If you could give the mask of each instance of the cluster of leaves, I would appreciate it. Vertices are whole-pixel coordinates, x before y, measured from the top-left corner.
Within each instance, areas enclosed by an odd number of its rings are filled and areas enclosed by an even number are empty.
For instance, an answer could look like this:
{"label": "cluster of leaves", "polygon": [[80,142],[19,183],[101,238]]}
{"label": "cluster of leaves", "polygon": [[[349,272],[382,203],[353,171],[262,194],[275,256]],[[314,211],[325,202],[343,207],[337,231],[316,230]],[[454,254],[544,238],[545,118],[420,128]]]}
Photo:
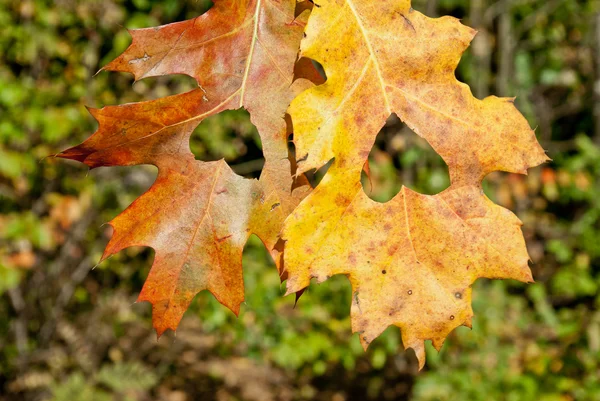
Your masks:
{"label": "cluster of leaves", "polygon": [[[519,173],[548,160],[528,124],[508,98],[488,97],[482,101],[472,97],[469,87],[457,81],[453,72],[475,32],[449,16],[432,20],[411,8],[410,1],[319,3],[306,21],[312,3],[223,0],[202,16],[184,22],[132,31],[132,46],[103,69],[133,73],[135,79],[171,74],[185,74],[197,79],[198,88],[183,94],[140,103],[91,110],[101,126],[89,140],[57,155],[85,163],[90,167],[145,164],[157,165],[159,172],[154,185],[111,223],[114,232],[102,260],[130,246],[150,246],[156,251],[153,267],[138,299],[153,304],[153,322],[159,336],[167,329],[175,329],[195,295],[206,288],[237,315],[244,296],[241,263],[242,248],[251,234],[257,234],[273,257],[289,293],[301,294],[312,277],[322,281],[335,274],[347,274],[353,287],[352,326],[364,348],[390,325],[401,327],[404,346],[414,348],[422,368],[425,360],[424,340],[430,339],[438,350],[449,333],[460,325],[471,326],[471,286],[478,277],[532,280],[518,218],[482,195],[481,180],[490,172],[501,170]],[[449,166],[452,185],[440,195],[426,196],[404,189],[388,203],[378,204],[363,192],[360,175],[377,133],[393,112],[430,144]],[[261,137],[266,162],[258,182],[238,177],[224,161],[198,162],[188,147],[190,134],[204,118],[223,111],[242,107],[247,110]],[[311,194],[303,173],[325,165],[335,159],[321,183]],[[292,124],[297,160],[290,159],[286,141]],[[308,58],[322,63],[328,79],[324,84]],[[289,102],[291,124],[285,125],[284,116]]]}
{"label": "cluster of leaves", "polygon": [[[77,376],[86,378],[88,387],[99,387],[94,371],[118,361],[119,352],[129,363],[141,363],[158,375],[159,385],[137,392],[133,398],[178,400],[199,398],[268,399],[403,399],[415,383],[414,400],[454,399],[456,388],[470,399],[593,400],[600,388],[597,381],[598,339],[599,227],[598,147],[592,143],[594,130],[591,98],[594,78],[591,62],[595,41],[591,31],[597,1],[474,2],[461,0],[414,1],[412,6],[428,15],[447,14],[459,18],[480,32],[458,66],[457,77],[469,83],[479,98],[476,81],[486,76],[489,93],[504,93],[496,88],[498,45],[506,36],[498,31],[498,18],[508,16],[521,36],[512,38],[515,48],[507,94],[518,95],[516,102],[555,160],[542,170],[533,168],[527,176],[489,175],[483,189],[493,201],[516,212],[524,226],[536,284],[523,286],[513,281],[478,281],[474,289],[474,331],[458,328],[439,353],[428,347],[428,366],[417,378],[412,355],[398,354],[399,330],[389,329],[363,353],[356,335],[349,337],[351,288],[345,278],[337,275],[320,286],[312,286],[294,310],[293,299],[281,298],[277,273],[259,241],[251,239],[244,249],[245,302],[238,320],[207,293],[200,293],[174,339],[166,338],[157,343],[147,331],[150,321],[145,304],[130,307],[149,270],[152,251],[129,248],[99,265],[92,274],[80,275],[97,263],[109,232],[98,236],[100,226],[126,207],[150,185],[156,170],[147,166],[82,171],[76,165],[38,160],[86,137],[93,127],[83,105],[102,105],[137,101],[190,90],[194,80],[179,76],[141,80],[132,87],[128,74],[93,74],[127,47],[131,39],[122,26],[134,29],[195,17],[209,6],[207,1],[162,2],[157,0],[25,1],[8,0],[0,10],[2,21],[0,41],[3,95],[21,93],[21,102],[2,104],[4,128],[13,127],[0,141],[0,151],[14,155],[1,160],[16,173],[0,173],[0,250],[3,270],[15,278],[11,291],[0,296],[0,400],[41,399],[40,394],[79,388]],[[364,183],[366,193],[382,202],[391,199],[403,184],[420,193],[435,194],[448,187],[448,175],[444,162],[424,141],[390,118],[370,154],[370,179]],[[190,147],[201,160],[227,159],[234,169],[256,159],[254,133],[245,113],[231,110],[206,119],[191,136]],[[52,210],[73,204],[65,194],[82,203],[82,211],[63,229],[49,220]],[[70,321],[79,332],[80,341],[73,343],[54,333],[48,343],[39,333],[51,321],[61,326]],[[238,386],[232,375],[248,379],[241,381],[263,391],[258,398]],[[482,49],[490,55],[491,64],[483,67],[475,62]],[[474,4],[480,4],[486,17],[484,26],[477,24]],[[55,118],[75,109],[78,119]],[[24,303],[16,310],[12,301],[21,293]],[[210,366],[210,385],[201,366]],[[119,304],[119,309],[104,308],[108,302]],[[82,356],[81,343],[91,346]],[[227,365],[230,374],[215,369]],[[104,393],[113,387],[100,385]]]}

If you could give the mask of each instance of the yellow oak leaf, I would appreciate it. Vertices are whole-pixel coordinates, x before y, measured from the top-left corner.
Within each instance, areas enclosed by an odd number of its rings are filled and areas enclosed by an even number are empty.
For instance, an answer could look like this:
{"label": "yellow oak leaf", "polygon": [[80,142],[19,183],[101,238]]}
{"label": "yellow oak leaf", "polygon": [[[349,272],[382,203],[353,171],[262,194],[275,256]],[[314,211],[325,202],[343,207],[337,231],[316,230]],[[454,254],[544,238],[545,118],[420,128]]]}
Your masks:
{"label": "yellow oak leaf", "polygon": [[[454,70],[475,33],[452,16],[432,19],[412,9],[409,0],[360,1],[356,0],[320,0],[310,16],[301,46],[301,56],[311,58],[322,64],[327,76],[325,84],[308,89],[295,98],[288,110],[293,123],[299,173],[320,167],[334,158],[334,162],[319,185],[285,221],[282,237],[285,242],[285,268],[288,275],[288,293],[301,291],[314,277],[321,281],[335,274],[348,275],[353,288],[352,327],[365,347],[389,325],[401,327],[404,346],[415,349],[421,368],[425,362],[424,341],[428,339],[439,349],[449,332],[460,325],[471,325],[471,286],[477,278],[511,278],[527,282],[532,281],[520,220],[509,211],[494,204],[482,193],[481,181],[487,173],[498,170],[522,173],[548,159],[527,122],[514,106],[513,99],[489,97],[481,101],[473,97],[468,87],[455,79]],[[421,195],[405,188],[389,202],[381,204],[370,199],[364,192],[360,183],[361,171],[381,127],[393,112],[419,135],[426,139],[448,164],[452,184],[446,191],[434,196]]]}

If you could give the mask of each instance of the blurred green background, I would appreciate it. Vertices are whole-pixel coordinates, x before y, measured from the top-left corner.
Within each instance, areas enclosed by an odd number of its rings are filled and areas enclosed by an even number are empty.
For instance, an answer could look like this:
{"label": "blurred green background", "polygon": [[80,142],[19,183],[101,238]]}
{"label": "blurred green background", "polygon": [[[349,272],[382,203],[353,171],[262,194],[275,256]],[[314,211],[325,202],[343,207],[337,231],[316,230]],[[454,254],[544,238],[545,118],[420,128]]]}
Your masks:
{"label": "blurred green background", "polygon": [[[147,27],[195,17],[211,5],[205,0],[104,0],[2,0],[0,12],[0,400],[153,400],[176,401],[209,400],[473,400],[541,401],[600,400],[600,133],[600,1],[563,0],[418,0],[412,6],[430,16],[451,14],[480,31],[456,72],[479,99],[490,94],[517,96],[516,104],[530,122],[553,162],[531,170],[527,177],[496,172],[485,179],[485,190],[493,200],[515,212],[523,221],[536,284],[480,280],[475,285],[473,330],[462,327],[453,332],[439,354],[429,347],[427,367],[418,374],[413,351],[403,351],[398,330],[391,327],[364,353],[349,328],[350,286],[343,276],[309,288],[295,308],[293,297],[284,298],[275,267],[254,236],[244,250],[244,269],[247,300],[238,319],[206,293],[199,295],[177,331],[157,340],[151,326],[149,304],[133,304],[151,265],[152,250],[131,248],[95,267],[110,233],[104,225],[150,186],[157,172],[153,167],[103,168],[89,172],[83,165],[44,157],[81,142],[96,128],[84,105],[95,107],[155,98],[188,90],[194,86],[192,78],[179,76],[144,80],[132,86],[132,76],[104,72],[94,77],[99,68],[125,49],[130,40],[125,28]],[[365,190],[378,200],[389,200],[403,185],[433,195],[448,186],[447,168],[430,147],[396,119],[391,117],[370,154],[371,182],[364,181]],[[234,110],[203,121],[190,140],[193,151],[202,160],[224,158],[242,175],[258,177],[262,165],[259,139],[245,112]]]}

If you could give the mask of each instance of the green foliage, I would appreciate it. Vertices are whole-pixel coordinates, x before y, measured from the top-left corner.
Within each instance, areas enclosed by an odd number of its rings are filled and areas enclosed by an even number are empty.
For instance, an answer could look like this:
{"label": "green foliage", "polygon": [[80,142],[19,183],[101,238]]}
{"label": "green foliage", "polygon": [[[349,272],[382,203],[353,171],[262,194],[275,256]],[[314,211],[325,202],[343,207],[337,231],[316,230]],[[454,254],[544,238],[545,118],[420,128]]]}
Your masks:
{"label": "green foliage", "polygon": [[[469,400],[485,400],[494,399],[527,401],[532,400],[565,400],[564,394],[570,394],[577,400],[598,400],[600,395],[600,381],[596,373],[600,367],[600,351],[597,347],[585,350],[585,344],[598,344],[600,337],[599,314],[567,309],[556,311],[550,304],[544,285],[535,284],[526,291],[533,303],[533,312],[521,297],[507,294],[510,285],[499,283],[479,283],[480,295],[474,299],[475,317],[472,330],[460,328],[439,355],[433,348],[428,349],[428,356],[432,370],[418,381],[415,388],[415,400],[452,400],[456,391]],[[531,336],[536,336],[537,341],[533,342],[526,340]],[[595,322],[588,326],[588,318]]]}
{"label": "green foliage", "polygon": [[106,401],[111,400],[110,394],[101,390],[97,389],[92,385],[86,381],[85,377],[80,373],[74,373],[68,377],[66,381],[63,383],[52,385],[53,401],[68,401],[76,399],[83,399],[93,401]]}
{"label": "green foliage", "polygon": [[156,375],[143,366],[138,363],[135,362],[131,363],[119,363],[112,365],[106,365],[102,367],[98,373],[96,380],[116,393],[124,393],[130,391],[141,391],[151,389],[157,382]]}
{"label": "green foliage", "polygon": [[103,366],[94,378],[86,379],[82,374],[77,372],[72,374],[63,382],[51,386],[53,396],[52,401],[69,401],[77,399],[94,401],[117,400],[129,401],[137,399],[136,393],[142,392],[151,388],[156,385],[157,380],[155,375],[144,367],[135,362],[133,363],[120,363]]}

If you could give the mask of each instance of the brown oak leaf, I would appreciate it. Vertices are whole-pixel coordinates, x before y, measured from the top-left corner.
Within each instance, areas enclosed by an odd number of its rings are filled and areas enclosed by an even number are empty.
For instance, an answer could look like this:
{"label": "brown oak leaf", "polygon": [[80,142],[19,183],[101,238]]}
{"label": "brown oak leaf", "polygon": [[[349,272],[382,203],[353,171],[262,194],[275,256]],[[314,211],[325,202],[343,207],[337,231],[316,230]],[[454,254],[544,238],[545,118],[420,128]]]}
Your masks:
{"label": "brown oak leaf", "polygon": [[[171,74],[186,74],[195,78],[200,87],[187,93],[139,103],[105,107],[90,111],[100,124],[97,132],[82,144],[62,152],[58,156],[83,162],[92,168],[102,166],[152,164],[159,168],[158,176],[151,188],[111,222],[114,232],[101,260],[129,246],[149,246],[155,250],[155,261],[138,300],[151,302],[153,306],[153,323],[159,336],[167,329],[175,330],[190,302],[199,291],[207,289],[223,304],[237,314],[244,299],[241,259],[244,244],[251,234],[258,234],[280,268],[282,255],[275,247],[283,220],[310,189],[302,178],[294,181],[288,156],[287,129],[284,117],[286,108],[296,94],[312,85],[308,80],[295,77],[316,77],[314,67],[306,61],[296,64],[298,49],[308,11],[295,18],[296,0],[220,0],[206,13],[194,19],[157,27],[130,31],[133,41],[127,51],[102,69],[132,73],[137,80],[147,77]],[[259,181],[237,177],[224,161],[204,162],[195,159],[189,148],[189,137],[197,125],[205,118],[225,110],[242,108],[248,110],[261,138],[265,163]]]}

